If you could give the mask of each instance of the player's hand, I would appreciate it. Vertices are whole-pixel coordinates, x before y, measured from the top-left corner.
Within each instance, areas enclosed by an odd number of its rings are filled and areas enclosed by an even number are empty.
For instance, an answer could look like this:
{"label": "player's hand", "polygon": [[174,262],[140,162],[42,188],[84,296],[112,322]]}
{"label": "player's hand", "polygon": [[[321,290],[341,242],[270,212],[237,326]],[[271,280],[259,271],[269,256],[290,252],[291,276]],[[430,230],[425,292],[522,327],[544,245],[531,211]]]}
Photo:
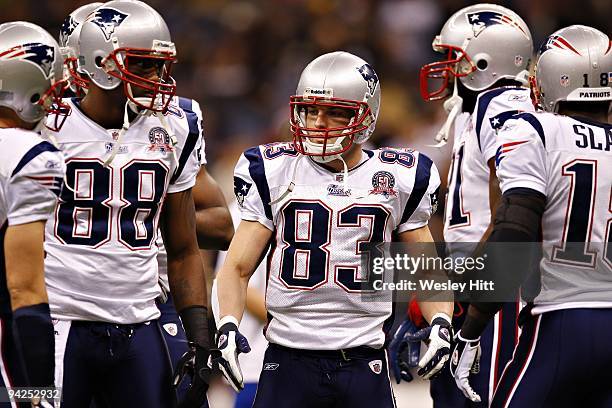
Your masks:
{"label": "player's hand", "polygon": [[420,355],[420,344],[412,345],[406,338],[407,335],[411,335],[419,330],[410,319],[406,319],[397,329],[388,348],[391,361],[391,364],[396,381],[399,384],[403,380],[409,382],[413,380],[413,377],[409,370],[412,367],[417,367]]}
{"label": "player's hand", "polygon": [[206,395],[209,385],[210,369],[207,364],[209,357],[209,351],[195,343],[189,342],[189,350],[179,360],[173,378],[173,384],[175,388],[179,386],[185,375],[191,376],[191,384],[183,400],[179,402],[179,408],[200,408],[206,400]]}
{"label": "player's hand", "polygon": [[238,357],[239,353],[248,353],[251,349],[246,338],[238,330],[238,322],[233,316],[226,316],[219,321],[219,326],[216,339],[217,349],[211,350],[211,363],[217,365],[231,386],[238,392],[244,388],[244,384],[242,372],[239,364]]}
{"label": "player's hand", "polygon": [[450,352],[452,329],[450,318],[442,314],[436,314],[433,319],[430,326],[406,337],[408,341],[418,343],[422,341],[428,345],[427,351],[417,365],[421,368],[417,373],[425,379],[431,379],[441,370],[446,362],[449,358]]}
{"label": "player's hand", "polygon": [[460,330],[455,337],[455,343],[452,354],[450,365],[450,370],[455,380],[457,387],[461,390],[465,397],[474,402],[481,402],[481,398],[473,389],[469,383],[469,378],[470,374],[477,374],[481,368],[479,367],[481,351],[480,344],[480,337],[473,339],[467,339],[463,338]]}

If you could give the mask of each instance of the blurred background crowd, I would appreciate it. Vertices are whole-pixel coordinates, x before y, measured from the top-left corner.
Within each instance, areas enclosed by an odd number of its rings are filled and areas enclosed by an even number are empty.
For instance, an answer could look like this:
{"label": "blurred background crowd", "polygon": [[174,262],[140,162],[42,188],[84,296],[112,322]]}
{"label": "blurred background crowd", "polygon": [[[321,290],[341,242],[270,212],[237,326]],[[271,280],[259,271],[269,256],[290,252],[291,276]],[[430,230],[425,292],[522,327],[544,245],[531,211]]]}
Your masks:
{"label": "blurred background crowd", "polygon": [[[434,149],[427,146],[443,121],[444,113],[441,104],[422,102],[418,90],[418,71],[421,66],[438,58],[431,48],[432,40],[448,17],[455,11],[474,2],[454,0],[147,0],[166,19],[177,47],[179,61],[174,70],[180,95],[198,100],[204,107],[206,147],[210,170],[230,195],[233,166],[243,148],[262,143],[288,139],[289,96],[293,94],[301,71],[310,60],[323,53],[336,50],[346,50],[362,57],[373,65],[382,83],[382,107],[377,129],[372,141],[376,145],[410,146],[426,152],[437,163],[444,181],[449,162],[450,148]],[[558,28],[577,23],[591,25],[605,32],[610,32],[611,0],[515,0],[497,2],[514,10],[525,19],[532,31],[536,48],[544,38]],[[61,0],[0,0],[0,21],[25,20],[35,22],[57,35],[62,21],[73,9],[89,1]]]}

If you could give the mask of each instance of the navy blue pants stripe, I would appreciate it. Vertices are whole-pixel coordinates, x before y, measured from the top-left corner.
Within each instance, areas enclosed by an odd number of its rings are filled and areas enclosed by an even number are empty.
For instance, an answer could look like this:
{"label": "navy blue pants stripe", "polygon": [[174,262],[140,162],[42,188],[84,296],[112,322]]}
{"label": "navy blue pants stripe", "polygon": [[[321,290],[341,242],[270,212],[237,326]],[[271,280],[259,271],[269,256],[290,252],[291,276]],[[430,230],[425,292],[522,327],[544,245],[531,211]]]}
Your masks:
{"label": "navy blue pants stripe", "polygon": [[612,407],[612,386],[610,382],[609,369],[612,364],[612,309],[569,309],[549,312],[533,317],[525,324],[512,361],[505,371],[495,392],[491,407],[507,407],[511,408],[534,407],[587,407],[608,408]]}
{"label": "navy blue pants stripe", "polygon": [[263,368],[260,377],[253,408],[309,408],[313,407],[322,408],[350,407],[357,408],[395,408],[395,402],[389,377],[387,357],[385,349],[375,350],[366,356],[353,357],[348,362],[340,358],[315,356],[270,344],[265,354]]}

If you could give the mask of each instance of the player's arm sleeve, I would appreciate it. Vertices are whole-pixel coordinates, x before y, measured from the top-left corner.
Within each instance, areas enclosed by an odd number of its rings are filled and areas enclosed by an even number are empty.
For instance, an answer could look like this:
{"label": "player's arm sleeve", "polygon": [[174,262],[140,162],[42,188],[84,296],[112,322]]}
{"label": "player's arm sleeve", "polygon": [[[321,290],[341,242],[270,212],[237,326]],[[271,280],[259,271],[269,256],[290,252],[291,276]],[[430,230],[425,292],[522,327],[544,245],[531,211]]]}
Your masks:
{"label": "player's arm sleeve", "polygon": [[[65,166],[62,154],[56,149],[51,149],[39,153],[29,161],[27,153],[14,169],[7,189],[8,213],[8,219],[9,225],[18,225],[47,219],[55,207],[57,199],[62,189],[65,172]],[[31,152],[38,147],[48,142],[44,142],[32,148]]]}
{"label": "player's arm sleeve", "polygon": [[546,196],[547,176],[547,157],[545,149],[545,143],[544,132],[538,120],[532,114],[522,114],[523,118],[509,120],[499,133],[499,145],[495,159],[498,177],[502,193],[517,188],[526,188],[534,190]]}
{"label": "player's arm sleeve", "polygon": [[438,198],[438,193],[440,185],[440,177],[437,168],[430,158],[421,153],[418,153],[418,161],[416,167],[416,172],[414,180],[414,184],[404,206],[400,222],[397,228],[398,233],[416,229],[427,225],[432,214],[437,210]]}
{"label": "player's arm sleeve", "polygon": [[[196,177],[202,164],[203,144],[201,117],[201,113],[197,102],[190,100],[189,109],[183,107],[184,103],[181,98],[179,104],[184,111],[187,119],[189,131],[181,150],[177,152],[178,163],[175,172],[172,176],[168,189],[168,193],[174,193],[186,190],[193,187],[196,181]],[[197,112],[193,109],[197,108]]]}
{"label": "player's arm sleeve", "polygon": [[241,219],[251,221],[256,221],[260,223],[270,230],[274,230],[273,220],[270,203],[270,194],[262,156],[259,147],[253,147],[242,154],[236,165],[234,173],[234,191],[239,208],[241,212]]}
{"label": "player's arm sleeve", "polygon": [[528,90],[524,88],[498,88],[480,95],[477,102],[475,112],[473,116],[475,130],[479,146],[484,162],[487,162],[495,156],[499,143],[497,136],[498,131],[502,128],[505,122],[512,117],[522,112],[532,112],[534,109]]}

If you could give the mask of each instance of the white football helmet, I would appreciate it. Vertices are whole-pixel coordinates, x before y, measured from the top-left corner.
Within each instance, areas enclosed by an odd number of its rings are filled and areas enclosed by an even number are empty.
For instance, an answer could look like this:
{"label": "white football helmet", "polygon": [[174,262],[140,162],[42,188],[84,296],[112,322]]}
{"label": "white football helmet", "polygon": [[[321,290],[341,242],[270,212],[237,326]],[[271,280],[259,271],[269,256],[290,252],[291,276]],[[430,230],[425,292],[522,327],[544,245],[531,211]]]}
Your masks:
{"label": "white football helmet", "polygon": [[612,43],[607,35],[591,27],[579,25],[574,25],[559,30],[554,33],[544,42],[539,51],[535,71],[535,80],[532,84],[535,97],[539,105],[546,111],[557,112],[560,102],[564,101],[585,102],[612,101]]}
{"label": "white football helmet", "polygon": [[26,22],[19,21],[0,24],[0,106],[6,107],[14,111],[20,119],[28,123],[37,124],[45,117],[45,113],[55,115],[55,120],[53,124],[47,123],[48,128],[55,131],[59,130],[70,110],[69,106],[63,103],[61,99],[67,87],[67,83],[63,77],[62,59],[58,44],[52,36],[39,26]]}
{"label": "white football helmet", "polygon": [[71,90],[78,95],[85,92],[89,83],[88,79],[78,67],[78,57],[79,53],[78,46],[78,41],[82,25],[86,18],[97,8],[102,5],[101,1],[84,5],[71,12],[64,21],[60,29],[59,40],[60,49],[64,58],[65,71],[65,75],[69,80]]}
{"label": "white football helmet", "polygon": [[[302,72],[295,95],[290,98],[290,124],[296,150],[321,162],[328,162],[338,158],[341,154],[349,149],[353,143],[362,144],[369,138],[374,131],[379,110],[381,94],[379,79],[373,68],[364,60],[347,52],[339,51],[322,55],[312,61]],[[334,107],[351,110],[355,112],[347,126],[334,128],[308,128],[306,124],[306,113],[308,108],[313,106]],[[323,140],[323,143],[316,143],[310,139]],[[350,141],[343,145],[346,138]]]}
{"label": "white football helmet", "polygon": [[[91,81],[99,87],[106,90],[112,90],[123,84],[126,97],[138,107],[158,112],[165,111],[176,91],[176,83],[170,74],[171,68],[176,59],[176,51],[167,26],[160,14],[144,2],[138,1],[111,1],[103,4],[92,12],[82,25],[79,40],[79,68],[88,75]],[[139,66],[146,66],[146,70],[154,68],[157,72],[156,77],[149,78],[130,71]],[[139,91],[145,95],[138,95]]]}
{"label": "white football helmet", "polygon": [[444,54],[447,59],[422,66],[420,74],[420,88],[423,99],[428,100],[442,99],[449,96],[449,80],[453,77],[468,89],[477,92],[485,90],[501,79],[513,79],[527,85],[529,65],[533,50],[532,38],[529,29],[523,19],[511,10],[499,5],[482,3],[463,8],[450,17],[434,40],[432,46],[434,51]]}

